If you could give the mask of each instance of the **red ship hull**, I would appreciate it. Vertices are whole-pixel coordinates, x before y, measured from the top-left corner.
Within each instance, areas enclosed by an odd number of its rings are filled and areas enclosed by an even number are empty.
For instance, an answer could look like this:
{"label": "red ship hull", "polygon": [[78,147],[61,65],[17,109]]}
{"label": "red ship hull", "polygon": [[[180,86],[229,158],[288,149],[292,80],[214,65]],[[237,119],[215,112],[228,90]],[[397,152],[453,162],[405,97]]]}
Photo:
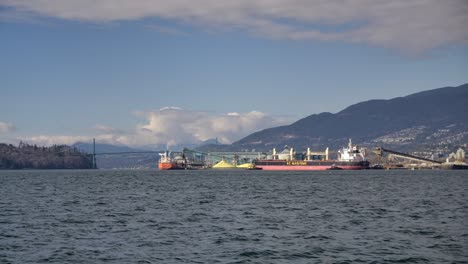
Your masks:
{"label": "red ship hull", "polygon": [[172,162],[162,162],[158,163],[158,169],[161,170],[174,170],[185,169],[182,167],[180,167],[176,164]]}
{"label": "red ship hull", "polygon": [[275,160],[258,160],[254,162],[255,166],[264,170],[276,170],[280,171],[301,170],[305,171],[314,170],[328,170],[332,169],[353,170],[360,170],[369,168],[369,162],[367,161],[350,162],[330,161],[297,161]]}
{"label": "red ship hull", "polygon": [[[280,170],[284,171],[295,170],[302,170],[306,171],[311,170],[329,170],[334,167],[328,166],[273,166],[263,165],[265,166],[260,165],[256,165],[256,167],[260,168],[263,170]],[[344,170],[358,170],[367,169],[366,167],[358,166],[340,166],[338,167]]]}

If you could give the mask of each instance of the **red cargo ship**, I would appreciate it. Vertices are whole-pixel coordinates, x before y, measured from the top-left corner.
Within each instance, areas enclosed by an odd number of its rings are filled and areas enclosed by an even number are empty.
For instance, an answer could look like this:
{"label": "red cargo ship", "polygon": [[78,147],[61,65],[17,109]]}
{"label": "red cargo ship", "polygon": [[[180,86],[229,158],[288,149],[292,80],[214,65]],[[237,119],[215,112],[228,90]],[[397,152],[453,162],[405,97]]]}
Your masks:
{"label": "red cargo ship", "polygon": [[161,170],[170,170],[185,169],[185,163],[184,159],[180,158],[177,158],[171,159],[169,150],[164,152],[165,153],[159,153],[160,157],[158,165],[158,169]]}

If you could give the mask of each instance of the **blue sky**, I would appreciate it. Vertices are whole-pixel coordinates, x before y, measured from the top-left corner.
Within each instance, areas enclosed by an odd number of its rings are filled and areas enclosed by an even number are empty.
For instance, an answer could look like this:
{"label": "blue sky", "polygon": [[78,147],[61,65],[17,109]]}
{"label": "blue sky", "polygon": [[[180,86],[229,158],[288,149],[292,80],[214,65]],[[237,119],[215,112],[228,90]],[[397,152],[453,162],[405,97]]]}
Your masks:
{"label": "blue sky", "polygon": [[345,4],[335,1],[236,1],[232,3],[207,0],[199,1],[88,1],[54,0],[20,1],[0,0],[0,87],[2,102],[0,106],[0,142],[15,142],[22,140],[40,144],[67,143],[96,137],[102,142],[132,145],[189,143],[216,137],[227,144],[257,130],[288,123],[311,114],[323,112],[337,112],[352,104],[365,100],[381,98],[386,99],[444,86],[457,86],[468,82],[468,30],[463,26],[468,24],[468,4],[463,1],[395,1],[389,4],[384,1],[351,1]]}

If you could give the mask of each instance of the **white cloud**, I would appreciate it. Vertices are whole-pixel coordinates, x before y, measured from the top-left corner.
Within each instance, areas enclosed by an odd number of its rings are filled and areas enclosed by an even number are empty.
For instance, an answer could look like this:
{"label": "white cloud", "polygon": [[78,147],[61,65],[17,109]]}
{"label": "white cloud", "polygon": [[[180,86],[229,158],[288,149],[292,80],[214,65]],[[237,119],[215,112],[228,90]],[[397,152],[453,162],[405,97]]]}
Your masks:
{"label": "white cloud", "polygon": [[183,110],[179,108],[164,108],[157,111],[152,111],[145,113],[147,122],[138,126],[133,142],[127,142],[132,145],[155,144],[162,144],[173,145],[183,143],[198,143],[205,140],[216,138],[222,143],[228,144],[250,134],[259,130],[289,123],[292,119],[275,117],[260,112],[254,111],[246,113],[213,114],[205,112]]}
{"label": "white cloud", "polygon": [[[210,29],[243,29],[252,33],[272,38],[303,40],[340,41],[366,43],[416,53],[447,44],[460,43],[466,44],[468,37],[468,0],[450,0],[446,1],[434,0],[344,0],[244,0],[230,1],[208,0],[135,0],[131,1],[125,0],[0,0],[0,5],[11,7],[2,13],[25,13],[71,20],[95,22],[105,22],[140,19],[150,17],[155,17]],[[160,31],[180,34],[178,29],[159,28]]]}
{"label": "white cloud", "polygon": [[[144,112],[138,112],[138,116],[145,118],[145,122],[138,125],[133,132],[125,132],[108,126],[98,125],[95,128],[100,134],[93,137],[100,143],[120,144],[132,146],[153,145],[165,145],[169,147],[179,144],[190,144],[199,143],[205,140],[216,138],[222,143],[228,144],[240,139],[254,132],[271,127],[288,124],[295,120],[291,118],[277,117],[271,116],[261,112],[255,111],[244,113],[213,114],[207,112],[183,110],[177,107],[166,107],[159,110]],[[84,142],[91,142],[93,136],[87,136],[42,135],[38,136],[17,139],[33,144],[43,145],[64,144],[70,145],[79,141]]]}
{"label": "white cloud", "polygon": [[8,133],[14,131],[16,129],[14,125],[10,123],[0,122],[0,133]]}

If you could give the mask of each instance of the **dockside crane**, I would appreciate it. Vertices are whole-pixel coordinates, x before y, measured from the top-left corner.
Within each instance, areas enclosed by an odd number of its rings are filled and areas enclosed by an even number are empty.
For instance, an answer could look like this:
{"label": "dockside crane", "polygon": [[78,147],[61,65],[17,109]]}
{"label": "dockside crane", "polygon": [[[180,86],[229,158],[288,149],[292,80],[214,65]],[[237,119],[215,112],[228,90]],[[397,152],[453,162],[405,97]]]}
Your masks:
{"label": "dockside crane", "polygon": [[420,162],[424,162],[429,163],[433,165],[438,165],[442,164],[442,162],[416,156],[404,153],[391,150],[381,147],[377,147],[374,152],[380,159],[384,155],[382,154],[387,153],[393,156],[401,158]]}

